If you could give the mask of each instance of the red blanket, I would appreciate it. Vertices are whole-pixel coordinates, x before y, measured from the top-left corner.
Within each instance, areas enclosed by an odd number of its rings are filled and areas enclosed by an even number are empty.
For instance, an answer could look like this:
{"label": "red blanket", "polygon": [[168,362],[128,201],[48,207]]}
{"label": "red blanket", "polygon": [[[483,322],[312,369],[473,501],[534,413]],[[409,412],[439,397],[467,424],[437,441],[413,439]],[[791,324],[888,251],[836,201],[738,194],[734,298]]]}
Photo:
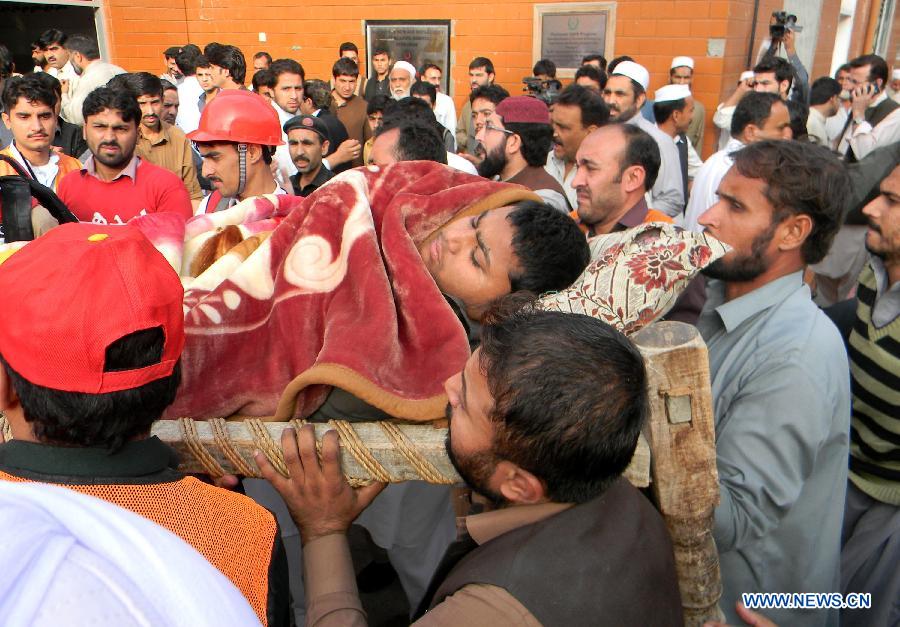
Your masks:
{"label": "red blanket", "polygon": [[[185,297],[186,343],[183,358],[183,384],[166,417],[271,416],[278,420],[309,415],[321,405],[332,386],[338,386],[395,417],[412,420],[432,420],[443,416],[446,400],[442,388],[443,381],[461,370],[470,351],[464,329],[427,271],[415,247],[448,221],[535,196],[521,187],[489,182],[431,162],[401,163],[375,172],[362,168],[340,175],[309,197],[269,196],[248,200],[225,211],[188,221],[182,268],[200,269],[223,250],[231,250],[187,284]],[[159,236],[152,238],[165,250]]]}

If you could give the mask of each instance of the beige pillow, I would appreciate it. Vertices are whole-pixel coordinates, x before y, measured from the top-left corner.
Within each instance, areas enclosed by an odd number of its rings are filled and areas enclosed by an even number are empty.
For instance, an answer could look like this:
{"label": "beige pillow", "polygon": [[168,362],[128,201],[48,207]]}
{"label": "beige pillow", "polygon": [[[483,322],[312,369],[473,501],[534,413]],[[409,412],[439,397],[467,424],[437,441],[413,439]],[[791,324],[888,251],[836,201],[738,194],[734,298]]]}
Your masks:
{"label": "beige pillow", "polygon": [[625,231],[592,238],[589,242],[592,260],[579,278],[566,290],[545,295],[538,302],[539,309],[585,314],[599,319],[630,335],[666,314],[690,282],[701,270],[730,250],[725,244],[705,234],[682,230],[670,224],[648,223]]}

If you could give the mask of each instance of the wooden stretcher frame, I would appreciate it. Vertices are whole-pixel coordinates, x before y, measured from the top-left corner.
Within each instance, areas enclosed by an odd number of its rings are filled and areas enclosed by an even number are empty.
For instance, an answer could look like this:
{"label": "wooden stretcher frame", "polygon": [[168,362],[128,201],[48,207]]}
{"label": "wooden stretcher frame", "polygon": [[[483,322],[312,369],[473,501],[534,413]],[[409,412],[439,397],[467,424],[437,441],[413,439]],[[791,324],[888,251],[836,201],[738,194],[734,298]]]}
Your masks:
{"label": "wooden stretcher frame", "polygon": [[[718,606],[721,590],[718,556],[712,535],[713,517],[719,496],[714,437],[714,420],[706,345],[694,327],[678,322],[658,322],[631,336],[644,356],[648,372],[651,412],[633,461],[625,474],[633,484],[646,490],[665,520],[672,539],[686,625],[700,627],[705,621],[723,619]],[[332,427],[340,433],[343,468],[351,484],[375,480],[399,481],[422,479],[437,483],[461,483],[444,450],[446,427],[424,424],[380,423],[349,423],[315,424],[317,439]],[[155,422],[152,433],[177,450],[182,460],[180,470],[190,473],[258,475],[253,456],[255,449],[264,452],[275,467],[286,473],[280,447],[280,435],[287,426],[300,427],[301,422],[284,423],[234,416],[225,421],[168,420]]]}

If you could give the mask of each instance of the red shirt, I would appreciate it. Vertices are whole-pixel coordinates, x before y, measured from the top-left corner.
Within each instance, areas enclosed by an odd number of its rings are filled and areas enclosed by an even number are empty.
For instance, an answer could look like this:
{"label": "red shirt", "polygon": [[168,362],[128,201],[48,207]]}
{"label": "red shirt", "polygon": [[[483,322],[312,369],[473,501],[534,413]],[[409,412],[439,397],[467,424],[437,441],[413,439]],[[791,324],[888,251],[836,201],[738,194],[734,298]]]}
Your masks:
{"label": "red shirt", "polygon": [[122,224],[139,215],[160,212],[176,212],[186,219],[194,215],[188,191],[180,178],[172,172],[134,157],[127,167],[111,182],[101,181],[95,174],[92,156],[82,169],[68,174],[58,183],[58,195],[79,220],[101,224]]}

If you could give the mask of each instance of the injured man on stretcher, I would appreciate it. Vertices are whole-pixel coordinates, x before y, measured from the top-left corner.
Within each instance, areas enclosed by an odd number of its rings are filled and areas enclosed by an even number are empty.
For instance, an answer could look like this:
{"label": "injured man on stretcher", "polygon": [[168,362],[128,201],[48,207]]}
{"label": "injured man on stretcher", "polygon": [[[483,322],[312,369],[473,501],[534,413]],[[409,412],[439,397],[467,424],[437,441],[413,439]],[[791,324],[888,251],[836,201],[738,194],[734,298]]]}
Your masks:
{"label": "injured man on stretcher", "polygon": [[271,417],[278,420],[331,418],[432,420],[444,417],[443,381],[462,367],[468,357],[473,327],[494,300],[519,289],[537,294],[565,289],[581,274],[590,259],[587,243],[575,224],[521,187],[485,181],[430,162],[407,162],[382,168],[359,169],[338,177],[307,198],[288,196],[256,197],[219,213],[195,217],[187,223],[185,237],[168,231],[170,223],[144,217],[134,222],[180,267],[185,283],[185,344],[182,388],[167,417],[209,418],[236,415]]}

